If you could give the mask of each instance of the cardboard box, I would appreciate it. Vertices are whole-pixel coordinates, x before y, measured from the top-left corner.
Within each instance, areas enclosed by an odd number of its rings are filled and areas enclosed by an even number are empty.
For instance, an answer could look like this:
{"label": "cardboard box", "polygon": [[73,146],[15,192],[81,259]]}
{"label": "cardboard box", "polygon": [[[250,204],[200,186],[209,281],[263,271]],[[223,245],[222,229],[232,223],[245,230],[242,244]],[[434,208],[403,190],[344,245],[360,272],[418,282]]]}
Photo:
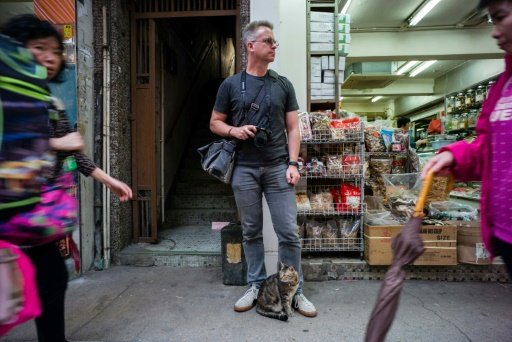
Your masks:
{"label": "cardboard box", "polygon": [[340,23],[338,25],[338,30],[339,34],[348,33],[350,33],[350,24],[346,24]]}
{"label": "cardboard box", "polygon": [[321,56],[321,68],[322,70],[329,69],[329,56]]}
{"label": "cardboard box", "polygon": [[349,24],[351,23],[351,19],[349,14],[340,14],[338,18],[338,22],[342,24]]}
{"label": "cardboard box", "polygon": [[310,35],[310,41],[316,43],[334,43],[335,39],[335,37],[334,32],[311,32]]}
{"label": "cardboard box", "polygon": [[[457,265],[457,228],[455,225],[443,226],[433,226],[425,225],[422,226],[420,235],[424,242],[425,246],[425,252],[412,264],[417,265]],[[373,226],[365,225],[364,230],[364,245],[365,243],[364,254],[365,260],[371,265],[390,265],[392,261],[391,239],[399,233],[403,226]]]}
{"label": "cardboard box", "polygon": [[491,263],[488,253],[484,246],[481,236],[480,226],[479,222],[454,221],[453,223],[457,226],[458,241],[457,242],[457,254],[459,263],[486,265]]}
{"label": "cardboard box", "polygon": [[346,64],[346,58],[340,56],[339,59],[339,64],[338,69],[341,70],[345,70]]}
{"label": "cardboard box", "polygon": [[350,44],[339,44],[338,48],[340,56],[345,56],[349,54],[350,48]]}
{"label": "cardboard box", "polygon": [[311,51],[315,52],[322,51],[333,51],[334,49],[334,43],[311,43],[310,45]]}
{"label": "cardboard box", "polygon": [[[335,28],[334,22],[310,22],[310,31],[313,32],[334,32],[334,26]],[[344,24],[339,24],[340,26]]]}
{"label": "cardboard box", "polygon": [[317,57],[311,57],[311,66],[320,66],[321,68],[321,58],[322,60],[321,56]]}
{"label": "cardboard box", "polygon": [[326,69],[335,69],[336,65],[335,64],[335,56],[328,56],[329,58],[329,67]]}
{"label": "cardboard box", "polygon": [[[335,19],[334,13],[330,12],[319,12],[311,11],[310,14],[310,22],[315,22],[334,23]],[[346,20],[342,21],[340,20],[341,23],[347,23]]]}
{"label": "cardboard box", "polygon": [[348,32],[348,34],[339,34],[338,38],[338,42],[341,44],[350,44],[351,42],[351,36]]}

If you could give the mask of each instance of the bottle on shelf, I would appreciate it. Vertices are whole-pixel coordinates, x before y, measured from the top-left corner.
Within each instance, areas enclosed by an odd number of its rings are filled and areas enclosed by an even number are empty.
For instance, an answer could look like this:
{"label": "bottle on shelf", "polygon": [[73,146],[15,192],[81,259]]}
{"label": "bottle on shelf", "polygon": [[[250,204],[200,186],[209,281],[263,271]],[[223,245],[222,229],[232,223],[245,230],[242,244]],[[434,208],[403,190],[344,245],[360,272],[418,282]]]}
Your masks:
{"label": "bottle on shelf", "polygon": [[462,110],[466,107],[464,106],[465,102],[465,98],[464,93],[461,92],[457,94],[455,101],[455,110],[458,111]]}
{"label": "bottle on shelf", "polygon": [[473,107],[475,102],[475,93],[473,89],[469,89],[465,94],[465,108],[467,109]]}
{"label": "bottle on shelf", "polygon": [[486,92],[486,88],[484,85],[480,85],[476,88],[475,95],[475,105],[482,105],[482,104],[485,99]]}

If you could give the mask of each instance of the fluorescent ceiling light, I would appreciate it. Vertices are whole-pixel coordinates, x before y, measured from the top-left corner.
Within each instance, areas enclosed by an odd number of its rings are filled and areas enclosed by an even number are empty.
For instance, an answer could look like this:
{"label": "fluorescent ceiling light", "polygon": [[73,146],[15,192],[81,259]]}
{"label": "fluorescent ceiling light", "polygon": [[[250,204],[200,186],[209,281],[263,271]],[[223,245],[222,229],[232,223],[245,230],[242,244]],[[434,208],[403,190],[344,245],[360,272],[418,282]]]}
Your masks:
{"label": "fluorescent ceiling light", "polygon": [[409,76],[412,77],[414,77],[428,68],[432,65],[438,61],[436,60],[432,60],[430,61],[426,61],[421,64],[415,69],[411,72]]}
{"label": "fluorescent ceiling light", "polygon": [[382,98],[382,96],[376,96],[372,98],[371,97],[371,102],[376,102]]}
{"label": "fluorescent ceiling light", "polygon": [[442,0],[427,0],[427,1],[421,8],[421,9],[412,16],[409,21],[409,26],[414,26],[427,14]]}
{"label": "fluorescent ceiling light", "polygon": [[347,1],[344,6],[342,10],[341,9],[341,14],[346,14],[352,1],[353,0],[347,0]]}
{"label": "fluorescent ceiling light", "polygon": [[401,75],[409,71],[410,70],[419,63],[421,62],[417,61],[409,61],[404,64],[396,71],[396,75]]}

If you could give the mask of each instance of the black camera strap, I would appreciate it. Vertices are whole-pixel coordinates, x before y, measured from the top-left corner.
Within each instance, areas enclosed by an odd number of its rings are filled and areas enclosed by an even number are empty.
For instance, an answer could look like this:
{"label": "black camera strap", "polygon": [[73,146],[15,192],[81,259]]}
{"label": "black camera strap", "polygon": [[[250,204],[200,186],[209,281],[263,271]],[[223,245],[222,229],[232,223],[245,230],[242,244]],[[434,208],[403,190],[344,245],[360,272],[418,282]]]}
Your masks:
{"label": "black camera strap", "polygon": [[[252,121],[251,119],[255,118],[256,114],[259,109],[264,98],[266,98],[268,109],[265,115],[267,116],[268,122],[270,122],[270,118],[269,114],[271,107],[270,95],[271,83],[269,79],[268,71],[264,78],[264,83],[254,101],[252,101],[248,110],[245,99],[246,89],[246,70],[243,70],[241,76],[241,89],[242,101],[243,115],[242,120],[240,125],[246,122],[246,120]],[[258,123],[254,124],[258,126]]]}

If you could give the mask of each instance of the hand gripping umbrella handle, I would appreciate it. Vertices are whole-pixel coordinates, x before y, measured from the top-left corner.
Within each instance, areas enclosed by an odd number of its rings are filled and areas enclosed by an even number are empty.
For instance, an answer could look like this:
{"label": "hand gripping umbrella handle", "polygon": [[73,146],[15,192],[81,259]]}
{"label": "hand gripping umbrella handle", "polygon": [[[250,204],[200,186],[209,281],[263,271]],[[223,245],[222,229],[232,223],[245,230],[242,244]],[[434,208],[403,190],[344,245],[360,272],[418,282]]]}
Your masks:
{"label": "hand gripping umbrella handle", "polygon": [[[427,175],[423,183],[421,191],[416,204],[415,211],[414,209],[413,217],[423,217],[424,215],[423,211],[427,197],[431,187],[434,178],[434,174],[431,170]],[[446,189],[447,195],[451,191],[454,181],[453,175],[449,174]]]}

